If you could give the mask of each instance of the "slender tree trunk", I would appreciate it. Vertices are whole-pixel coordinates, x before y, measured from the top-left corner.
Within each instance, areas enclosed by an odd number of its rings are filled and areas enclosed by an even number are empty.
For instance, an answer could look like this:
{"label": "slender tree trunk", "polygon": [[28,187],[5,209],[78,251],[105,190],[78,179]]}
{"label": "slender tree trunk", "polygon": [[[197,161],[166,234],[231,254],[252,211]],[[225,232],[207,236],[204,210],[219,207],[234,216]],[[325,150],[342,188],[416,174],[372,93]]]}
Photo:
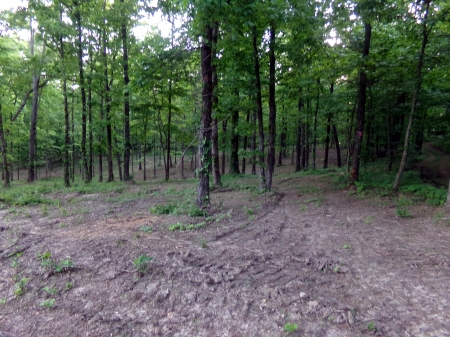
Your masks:
{"label": "slender tree trunk", "polygon": [[[328,167],[329,152],[330,142],[331,126],[332,114],[333,113],[329,112],[327,118],[326,132],[325,145],[325,149],[324,162],[323,167],[324,169]],[[334,85],[334,83],[331,83],[330,88],[330,97],[333,93]]]}
{"label": "slender tree trunk", "polygon": [[317,130],[318,116],[319,104],[320,90],[319,85],[320,87],[320,79],[317,79],[318,93],[317,91],[316,102],[316,106],[314,115],[313,134],[314,132],[313,139],[313,169],[316,169],[316,157],[317,137]]}
{"label": "slender tree trunk", "polygon": [[255,110],[252,115],[252,122],[253,130],[251,138],[251,150],[252,154],[251,161],[252,166],[251,169],[251,173],[252,175],[256,175],[256,123],[257,119],[256,114],[256,110]]}
{"label": "slender tree trunk", "polygon": [[[360,69],[359,84],[358,96],[357,117],[357,126],[354,139],[352,159],[352,169],[350,173],[350,182],[353,183],[359,179],[359,175],[360,161],[362,141],[364,132],[364,125],[365,113],[366,99],[367,77],[365,69]],[[369,23],[365,23],[365,32],[364,47],[362,55],[364,62],[367,62],[367,58],[369,54],[370,45],[371,39],[371,31],[372,27]]]}
{"label": "slender tree trunk", "polygon": [[260,178],[260,190],[263,191],[266,187],[265,167],[264,150],[264,135],[263,120],[262,97],[262,93],[260,75],[260,64],[258,48],[257,37],[257,32],[256,27],[254,27],[252,33],[253,56],[254,60],[255,83],[256,95],[256,115],[258,123],[259,139],[259,146],[258,150],[259,154]]}
{"label": "slender tree trunk", "polygon": [[113,156],[112,133],[111,106],[111,89],[109,84],[107,54],[106,50],[107,40],[106,32],[107,31],[103,30],[103,50],[102,50],[104,66],[104,73],[105,99],[106,103],[105,110],[106,128],[107,140],[107,155],[108,177],[107,182],[114,181],[113,164]]}
{"label": "slender tree trunk", "polygon": [[[94,167],[93,144],[93,135],[92,112],[92,84],[93,70],[91,65],[90,69],[90,73],[88,79],[88,110],[89,132],[89,162],[88,169],[89,181],[91,181],[94,175]],[[92,49],[90,46],[89,51],[89,55],[90,61],[92,64]]]}
{"label": "slender tree trunk", "polygon": [[72,147],[71,164],[71,178],[73,183],[75,179],[75,163],[76,159],[75,144],[75,133],[74,112],[74,99],[75,95],[74,94],[74,90],[72,90],[71,111],[71,143]]}
{"label": "slender tree trunk", "polygon": [[286,156],[286,130],[286,125],[285,118],[284,107],[283,105],[283,109],[282,122],[281,120],[282,126],[282,131],[280,135],[280,148],[278,160],[277,165],[282,166],[282,158]]}
{"label": "slender tree trunk", "polygon": [[82,37],[81,16],[79,8],[77,8],[75,14],[76,21],[77,27],[77,52],[79,72],[79,79],[81,94],[82,121],[81,145],[82,169],[83,167],[82,175],[84,182],[89,182],[90,181],[88,165],[86,146],[87,134],[87,109],[85,84],[83,62],[83,52]]}
{"label": "slender tree trunk", "polygon": [[218,130],[218,120],[217,116],[218,96],[217,92],[218,82],[217,70],[216,59],[216,48],[218,40],[219,28],[218,22],[215,22],[213,27],[212,38],[212,55],[211,55],[213,83],[213,111],[214,117],[212,121],[212,147],[211,151],[212,159],[213,187],[219,187],[221,184],[221,179],[219,157],[219,148],[218,141],[219,143]]}
{"label": "slender tree trunk", "polygon": [[210,152],[211,148],[211,132],[212,116],[213,94],[213,81],[212,58],[212,49],[213,27],[208,24],[205,28],[201,49],[201,66],[203,86],[202,97],[201,129],[199,133],[199,147],[200,167],[198,171],[199,179],[196,202],[199,207],[207,206],[210,205],[209,169],[211,164]]}
{"label": "slender tree trunk", "polygon": [[[244,174],[245,174],[246,170],[246,153],[248,145],[248,137],[247,132],[244,136],[243,146],[244,154],[242,157],[242,168],[241,173]],[[249,124],[250,118],[250,112],[248,109],[246,119],[247,124]]]}
{"label": "slender tree trunk", "polygon": [[[239,165],[239,158],[238,154],[239,148],[239,134],[237,130],[239,123],[239,111],[236,104],[236,107],[232,108],[231,115],[232,126],[231,129],[231,144],[230,163],[229,174],[240,174]],[[239,101],[239,91],[235,91],[237,102]]]}
{"label": "slender tree trunk", "polygon": [[341,156],[340,145],[339,143],[337,129],[335,124],[333,124],[332,127],[333,132],[334,140],[336,146],[337,162],[337,167],[340,168],[342,167]]}
{"label": "slender tree trunk", "polygon": [[275,153],[276,131],[276,110],[275,89],[276,79],[275,68],[276,64],[275,53],[275,44],[276,32],[275,28],[272,23],[270,30],[269,53],[269,128],[268,151],[268,160],[266,176],[266,189],[271,192],[272,188],[272,180],[274,172],[275,162]]}
{"label": "slender tree trunk", "polygon": [[[102,127],[98,137],[98,141],[100,145],[99,147],[98,162],[98,166],[99,170],[98,172],[99,176],[98,181],[101,182],[103,181],[103,138],[104,128]],[[100,120],[102,125],[103,125],[104,113],[104,99],[105,98],[101,97],[100,104]]]}
{"label": "slender tree trunk", "polygon": [[0,140],[2,148],[1,150],[2,154],[3,166],[3,177],[4,181],[3,186],[6,188],[10,187],[10,176],[8,160],[7,145],[7,143],[5,139],[2,115],[2,107],[0,102]]}
{"label": "slender tree trunk", "polygon": [[[33,85],[33,92],[32,107],[30,123],[29,146],[28,174],[28,183],[33,183],[35,180],[36,150],[37,124],[38,111],[39,99],[38,101],[39,93],[39,86],[40,76],[37,70],[34,70],[32,83]],[[35,42],[34,37],[34,30],[32,27],[32,19],[30,19],[30,28],[31,32],[30,47],[31,55],[34,56],[34,46]]]}
{"label": "slender tree trunk", "polygon": [[428,42],[428,36],[429,32],[427,26],[428,14],[431,0],[425,0],[424,3],[426,6],[422,23],[422,43],[418,61],[416,71],[415,82],[415,86],[412,97],[411,108],[407,129],[405,134],[404,147],[401,161],[400,165],[393,187],[394,190],[398,190],[400,183],[405,167],[408,153],[409,143],[409,139],[416,110],[419,93],[421,88],[422,80],[422,69],[425,52],[426,47]]}
{"label": "slender tree trunk", "polygon": [[296,141],[295,170],[297,172],[301,170],[304,166],[304,162],[302,160],[302,149],[304,145],[304,139],[302,138],[304,135],[304,126],[302,122],[302,111],[304,106],[303,101],[302,94],[302,90],[300,87],[299,92],[299,97],[297,109],[297,128]]}
{"label": "slender tree trunk", "polygon": [[226,154],[225,156],[226,151],[225,148],[226,150],[227,132],[227,120],[224,120],[222,123],[222,129],[223,133],[222,142],[223,151],[222,149],[221,168],[221,172],[223,176],[225,174],[226,158]]}
{"label": "slender tree trunk", "polygon": [[[121,31],[123,54],[123,66],[124,100],[124,167],[123,178],[125,182],[131,180],[130,171],[130,154],[131,150],[130,129],[130,108],[129,75],[129,69],[128,71],[129,64],[128,60],[127,25],[127,18],[125,14],[122,17]],[[125,8],[122,8],[122,13],[125,13]],[[123,7],[124,0],[120,0]]]}

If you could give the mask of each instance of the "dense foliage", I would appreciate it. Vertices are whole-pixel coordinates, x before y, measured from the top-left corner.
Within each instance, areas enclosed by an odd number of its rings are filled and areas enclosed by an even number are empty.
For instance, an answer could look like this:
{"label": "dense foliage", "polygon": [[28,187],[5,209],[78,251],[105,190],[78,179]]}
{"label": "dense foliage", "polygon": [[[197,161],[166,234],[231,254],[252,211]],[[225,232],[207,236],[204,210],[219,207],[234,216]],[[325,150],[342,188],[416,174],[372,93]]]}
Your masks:
{"label": "dense foliage", "polygon": [[[296,0],[158,1],[29,0],[26,6],[2,11],[0,18],[0,136],[4,185],[8,187],[16,168],[28,167],[28,182],[33,182],[35,166],[64,165],[64,185],[69,188],[80,165],[83,181],[131,180],[130,161],[137,156],[140,167],[146,170],[146,154],[161,155],[168,181],[173,156],[192,152],[199,145],[198,171],[200,178],[198,205],[209,204],[209,188],[203,191],[212,173],[214,186],[220,186],[227,156],[231,174],[260,172],[261,190],[271,189],[275,162],[279,165],[288,160],[287,154],[292,148],[296,170],[329,166],[328,151],[338,151],[338,166],[351,167],[350,182],[359,182],[359,164],[385,158],[385,171],[397,170],[402,152],[405,160],[421,153],[424,141],[434,137],[444,150],[449,148],[449,53],[448,24],[450,7],[447,1],[328,0],[309,2]],[[163,31],[153,28],[142,34],[144,25],[154,23],[159,15],[165,23]],[[325,148],[325,159],[319,162],[317,154],[318,147]]]}

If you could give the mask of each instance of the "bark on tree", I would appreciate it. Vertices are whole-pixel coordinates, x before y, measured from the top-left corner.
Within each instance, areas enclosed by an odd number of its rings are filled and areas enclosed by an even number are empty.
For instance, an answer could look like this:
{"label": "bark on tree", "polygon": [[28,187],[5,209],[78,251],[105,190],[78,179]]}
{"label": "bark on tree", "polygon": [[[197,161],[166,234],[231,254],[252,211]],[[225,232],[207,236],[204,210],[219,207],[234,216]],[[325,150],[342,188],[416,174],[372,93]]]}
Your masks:
{"label": "bark on tree", "polygon": [[429,8],[430,6],[431,0],[425,0],[424,3],[426,7],[425,8],[422,24],[422,42],[420,51],[416,70],[415,83],[414,89],[412,97],[411,107],[407,129],[405,134],[404,147],[401,161],[397,175],[393,185],[393,190],[398,190],[405,167],[408,153],[409,145],[409,139],[417,106],[417,102],[422,82],[422,69],[426,46],[427,46],[428,40],[429,31],[427,25]]}
{"label": "bark on tree", "polygon": [[[239,163],[239,158],[238,154],[239,148],[239,135],[237,130],[239,122],[239,111],[236,105],[231,112],[231,123],[232,121],[231,129],[231,144],[230,163],[229,174],[240,174]],[[235,91],[237,101],[239,101],[239,91]]]}
{"label": "bark on tree", "polygon": [[[35,180],[36,150],[37,124],[39,97],[39,86],[40,76],[39,71],[35,70],[33,74],[32,84],[33,88],[32,108],[30,122],[29,147],[28,170],[28,183],[33,183]],[[32,19],[30,19],[30,29],[31,33],[30,44],[30,52],[33,57],[35,44],[34,35],[34,30],[32,27]]]}
{"label": "bark on tree", "polygon": [[[327,116],[326,132],[325,145],[325,150],[323,167],[325,170],[328,166],[329,153],[330,141],[331,128],[332,112],[329,112]],[[333,93],[334,85],[334,83],[331,83],[330,88],[330,97]]]}
{"label": "bark on tree", "polygon": [[301,113],[302,115],[303,105],[302,90],[300,87],[299,92],[299,97],[297,109],[297,129],[296,140],[295,163],[295,170],[296,172],[300,171],[303,167],[302,162],[302,147],[304,144],[304,139],[302,139],[303,135],[303,129],[304,127],[302,122],[302,118]]}
{"label": "bark on tree", "polygon": [[[129,71],[128,52],[126,16],[127,15],[123,15],[123,18],[121,28],[122,45],[123,53],[123,64],[124,96],[124,164],[123,177],[124,181],[129,181],[131,178],[129,169],[130,165],[130,153],[131,149],[130,132],[130,104],[129,81]],[[124,0],[119,0],[122,5],[124,4]],[[124,8],[121,9],[124,11]]]}
{"label": "bark on tree", "polygon": [[317,133],[318,113],[319,107],[320,87],[320,79],[317,79],[317,90],[318,90],[316,98],[316,106],[315,110],[314,117],[313,134],[314,132],[313,139],[313,169],[316,169],[316,155],[317,137]]}
{"label": "bark on tree", "polygon": [[337,129],[335,124],[333,124],[332,128],[333,132],[334,142],[336,147],[337,161],[337,167],[340,168],[342,167],[341,156],[340,146],[338,136]]}
{"label": "bark on tree", "polygon": [[[364,123],[365,113],[366,99],[367,77],[366,71],[364,68],[360,70],[359,82],[358,95],[357,118],[357,124],[354,141],[353,147],[352,162],[352,169],[350,173],[350,181],[352,184],[359,179],[360,158],[361,152],[361,148],[364,131]],[[372,28],[370,23],[365,23],[365,33],[364,46],[362,56],[365,62],[369,54],[370,45],[371,39],[371,30]]]}
{"label": "bark on tree", "polygon": [[107,144],[107,157],[108,175],[107,182],[114,181],[113,162],[113,156],[112,133],[111,108],[111,90],[109,82],[108,73],[108,64],[106,48],[107,48],[107,39],[106,30],[103,30],[103,39],[102,53],[103,57],[104,77],[105,103],[105,118],[106,122]]}
{"label": "bark on tree", "polygon": [[[83,54],[82,33],[81,20],[81,16],[79,7],[75,9],[75,16],[77,28],[77,38],[76,42],[77,46],[77,52],[79,72],[79,79],[81,94],[82,121],[81,145],[82,173],[83,180],[86,182],[90,182],[89,174],[87,154],[86,148],[87,132],[87,109],[85,83],[84,75]],[[76,2],[78,5],[79,6],[78,2]]]}
{"label": "bark on tree", "polygon": [[[241,173],[244,174],[245,174],[246,170],[246,153],[248,145],[248,137],[247,132],[244,136],[243,145],[244,154],[242,157],[242,166]],[[250,121],[250,111],[247,111],[246,121],[248,125]]]}
{"label": "bark on tree", "polygon": [[219,24],[216,22],[213,27],[212,40],[212,61],[211,59],[212,65],[213,87],[213,103],[214,117],[212,123],[212,150],[211,148],[212,160],[213,186],[218,188],[221,184],[221,179],[219,157],[219,148],[218,144],[219,140],[218,133],[218,120],[217,115],[218,97],[217,93],[218,81],[216,59],[216,49],[218,38]]}
{"label": "bark on tree", "polygon": [[202,92],[202,104],[201,127],[199,134],[199,151],[200,165],[198,172],[199,182],[196,202],[199,207],[210,206],[210,201],[209,170],[211,163],[210,153],[211,147],[211,134],[212,114],[213,92],[213,85],[212,62],[211,58],[212,50],[212,44],[213,28],[209,23],[205,28],[201,49],[201,65],[203,89]]}
{"label": "bark on tree", "polygon": [[3,166],[3,180],[4,178],[3,186],[6,188],[10,187],[10,175],[8,162],[7,143],[5,139],[2,115],[2,107],[0,102],[0,140],[2,149],[1,150],[2,154]]}
{"label": "bark on tree", "polygon": [[263,119],[262,98],[262,94],[260,74],[260,64],[258,48],[257,37],[257,31],[255,26],[252,31],[252,40],[254,64],[255,79],[256,99],[256,117],[258,122],[259,144],[258,152],[260,181],[260,190],[263,191],[266,187],[265,167],[264,150],[264,136]]}
{"label": "bark on tree", "polygon": [[91,66],[90,69],[90,73],[88,79],[88,111],[89,133],[89,156],[88,169],[89,181],[91,181],[94,175],[94,171],[93,150],[93,135],[92,112],[92,79],[93,75],[92,58],[92,48],[90,45],[89,50],[89,57]]}
{"label": "bark on tree", "polygon": [[223,147],[221,159],[221,174],[223,175],[225,174],[226,158],[225,152],[227,140],[227,120],[225,119],[222,123],[222,129],[223,133],[222,140],[222,147]]}
{"label": "bark on tree", "polygon": [[275,153],[276,131],[276,108],[275,91],[276,79],[275,68],[276,64],[275,53],[275,46],[276,30],[273,24],[270,27],[269,55],[269,123],[268,152],[268,160],[266,176],[266,189],[271,192],[272,188],[272,179],[274,171],[275,163]]}

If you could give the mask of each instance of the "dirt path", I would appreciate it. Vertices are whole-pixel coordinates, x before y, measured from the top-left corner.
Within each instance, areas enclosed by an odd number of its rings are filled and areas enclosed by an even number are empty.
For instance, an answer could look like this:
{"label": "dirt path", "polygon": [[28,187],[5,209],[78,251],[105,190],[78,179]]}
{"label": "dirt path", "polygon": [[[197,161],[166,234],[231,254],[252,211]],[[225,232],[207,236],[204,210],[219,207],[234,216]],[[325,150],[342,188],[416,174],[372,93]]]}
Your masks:
{"label": "dirt path", "polygon": [[[80,221],[68,222],[68,226],[59,226],[62,218],[37,216],[39,209],[30,210],[30,215],[4,220],[0,227],[0,299],[6,299],[6,303],[0,306],[0,336],[309,336],[450,336],[450,227],[438,219],[443,218],[440,209],[418,204],[411,219],[396,218],[392,199],[377,197],[362,199],[334,189],[328,176],[294,177],[276,180],[277,194],[270,197],[241,194],[233,190],[213,194],[213,199],[221,200],[224,217],[215,223],[194,231],[172,232],[167,230],[167,224],[179,221],[178,217],[149,215],[147,209],[151,198],[123,204],[111,213],[109,205],[96,198],[95,208]],[[69,258],[77,268],[57,274],[41,267],[36,255],[49,251],[56,262]],[[136,273],[132,261],[142,253],[154,258],[142,276]],[[24,294],[18,297],[13,294],[18,276],[29,278]],[[39,306],[43,299],[57,299],[51,308]],[[262,206],[255,214],[245,207],[249,202]],[[153,226],[154,232],[146,234],[138,231],[143,226]],[[299,327],[289,334],[284,328],[288,322]],[[57,291],[53,295],[41,290],[46,286]],[[133,209],[133,213],[126,213],[125,209]]]}

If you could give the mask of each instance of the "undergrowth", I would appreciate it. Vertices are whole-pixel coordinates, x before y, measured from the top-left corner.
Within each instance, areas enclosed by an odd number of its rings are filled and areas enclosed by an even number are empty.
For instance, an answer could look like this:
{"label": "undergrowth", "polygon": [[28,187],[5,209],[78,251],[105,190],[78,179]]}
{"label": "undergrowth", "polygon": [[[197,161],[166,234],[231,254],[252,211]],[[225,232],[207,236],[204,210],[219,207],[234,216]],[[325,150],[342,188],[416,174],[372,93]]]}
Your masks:
{"label": "undergrowth", "polygon": [[[395,196],[392,186],[396,175],[395,171],[386,172],[384,163],[378,162],[368,164],[360,171],[360,180],[355,183],[358,193],[362,195]],[[399,192],[406,195],[414,197],[414,201],[424,201],[428,204],[438,206],[444,204],[447,196],[447,190],[444,188],[438,188],[423,182],[420,178],[419,172],[413,171],[405,171],[403,175],[401,185],[399,188]],[[348,184],[348,175],[337,175],[333,180],[334,183],[338,184],[342,187]]]}

